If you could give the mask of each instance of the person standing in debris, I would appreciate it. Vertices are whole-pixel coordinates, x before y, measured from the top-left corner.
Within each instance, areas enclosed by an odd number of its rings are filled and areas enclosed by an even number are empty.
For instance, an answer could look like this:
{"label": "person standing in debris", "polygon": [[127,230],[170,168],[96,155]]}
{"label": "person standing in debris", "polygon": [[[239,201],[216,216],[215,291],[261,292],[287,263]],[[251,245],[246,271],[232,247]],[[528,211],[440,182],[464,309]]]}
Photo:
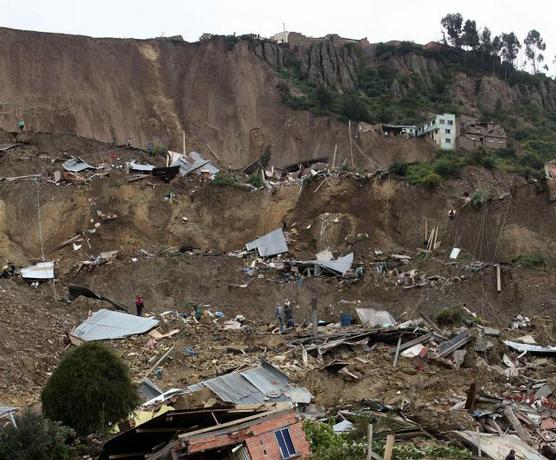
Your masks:
{"label": "person standing in debris", "polygon": [[363,279],[364,271],[364,270],[363,266],[358,266],[355,271],[355,273],[357,277],[359,280]]}
{"label": "person standing in debris", "polygon": [[22,132],[25,130],[25,124],[24,120],[20,120],[18,123],[18,127],[21,133]]}
{"label": "person standing in debris", "polygon": [[505,457],[505,460],[516,460],[515,453],[516,452],[512,449],[511,449],[509,454]]}
{"label": "person standing in debris", "polygon": [[136,312],[137,316],[142,316],[142,312],[144,307],[143,299],[141,295],[137,295],[136,298],[135,302],[136,308]]}
{"label": "person standing in debris", "polygon": [[291,304],[289,300],[286,300],[284,310],[286,322],[287,329],[295,327],[294,326],[293,313],[293,309]]}
{"label": "person standing in debris", "polygon": [[275,313],[275,317],[278,319],[279,323],[280,333],[284,335],[285,329],[285,312],[284,307],[280,304],[276,304]]}
{"label": "person standing in debris", "polygon": [[128,148],[131,147],[131,139],[132,138],[128,137],[127,142],[127,146]]}

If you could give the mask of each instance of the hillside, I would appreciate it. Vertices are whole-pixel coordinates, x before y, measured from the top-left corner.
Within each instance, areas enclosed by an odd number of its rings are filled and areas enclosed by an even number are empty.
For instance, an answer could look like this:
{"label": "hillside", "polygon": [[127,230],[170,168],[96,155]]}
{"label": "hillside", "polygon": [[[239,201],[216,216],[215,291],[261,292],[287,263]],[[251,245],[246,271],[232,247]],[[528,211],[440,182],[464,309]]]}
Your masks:
{"label": "hillside", "polygon": [[[347,158],[349,150],[347,119],[370,122],[418,122],[433,112],[447,111],[503,121],[518,147],[530,140],[527,151],[544,159],[556,140],[556,83],[546,77],[508,71],[505,66],[470,52],[436,45],[425,47],[404,42],[371,45],[364,41],[347,40],[333,35],[314,40],[291,32],[288,45],[281,45],[252,36],[232,37],[217,36],[193,44],[177,39],[105,39],[0,29],[0,127],[13,131],[19,119],[24,119],[31,130],[71,133],[104,141],[123,143],[130,137],[134,145],[144,146],[149,142],[176,149],[181,147],[184,130],[187,148],[209,153],[208,143],[223,163],[238,169],[256,159],[270,146],[275,164],[279,166],[304,159],[331,155],[336,147],[339,159]],[[394,161],[413,161],[431,158],[430,146],[417,142],[389,143],[375,136],[364,141],[355,139],[357,145],[355,161],[360,167],[387,166]]]}

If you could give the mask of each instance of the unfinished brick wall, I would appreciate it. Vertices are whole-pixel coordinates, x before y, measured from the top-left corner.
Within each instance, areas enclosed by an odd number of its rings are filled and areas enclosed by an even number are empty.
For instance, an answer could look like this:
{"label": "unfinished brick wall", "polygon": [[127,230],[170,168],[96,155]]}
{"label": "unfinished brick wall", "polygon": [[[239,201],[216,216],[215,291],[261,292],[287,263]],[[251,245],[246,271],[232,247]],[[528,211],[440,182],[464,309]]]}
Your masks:
{"label": "unfinished brick wall", "polygon": [[282,456],[274,432],[284,428],[288,428],[297,455],[303,457],[310,454],[310,447],[303,431],[302,424],[294,411],[287,411],[259,420],[252,425],[240,430],[223,433],[208,433],[204,436],[194,439],[188,439],[184,446],[187,453],[200,452],[230,445],[235,445],[244,441],[252,460],[281,460]]}

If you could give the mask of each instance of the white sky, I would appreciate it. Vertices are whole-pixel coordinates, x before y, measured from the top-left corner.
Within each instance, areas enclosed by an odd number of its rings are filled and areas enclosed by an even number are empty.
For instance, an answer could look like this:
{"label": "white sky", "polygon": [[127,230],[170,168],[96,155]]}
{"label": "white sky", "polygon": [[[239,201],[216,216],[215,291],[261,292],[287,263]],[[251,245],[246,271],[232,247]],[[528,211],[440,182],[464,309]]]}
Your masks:
{"label": "white sky", "polygon": [[202,33],[237,34],[253,33],[269,36],[281,30],[284,21],[287,30],[300,32],[310,36],[321,36],[332,33],[351,38],[367,37],[370,42],[394,40],[410,40],[420,43],[441,39],[440,19],[448,12],[461,12],[465,18],[475,19],[480,27],[486,25],[495,33],[514,31],[521,42],[530,29],[537,28],[548,44],[544,60],[552,69],[556,46],[556,0],[455,0],[448,2],[433,0],[252,0],[19,0],[0,0],[0,26],[21,29],[88,35],[98,37],[124,37],[143,38],[181,34],[188,41],[196,41]]}

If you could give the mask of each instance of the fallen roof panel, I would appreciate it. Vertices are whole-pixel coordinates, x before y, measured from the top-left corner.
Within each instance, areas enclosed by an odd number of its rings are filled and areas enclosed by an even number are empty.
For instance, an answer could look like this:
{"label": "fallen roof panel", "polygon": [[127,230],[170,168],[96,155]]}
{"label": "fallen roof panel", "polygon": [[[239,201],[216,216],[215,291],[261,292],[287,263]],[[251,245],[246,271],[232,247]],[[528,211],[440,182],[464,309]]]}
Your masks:
{"label": "fallen roof panel", "polygon": [[129,168],[131,171],[144,172],[149,172],[154,171],[152,170],[156,168],[153,165],[136,163],[138,162],[134,160],[129,163],[128,164]]}
{"label": "fallen roof panel", "polygon": [[513,349],[520,352],[527,352],[543,354],[556,354],[556,346],[543,346],[539,345],[522,343],[507,340],[503,343]]}
{"label": "fallen roof panel", "polygon": [[54,262],[50,261],[48,262],[41,262],[37,264],[22,268],[21,269],[21,274],[22,278],[29,279],[37,279],[35,280],[44,279],[54,279]]}
{"label": "fallen roof panel", "polygon": [[209,389],[219,397],[222,401],[238,405],[245,404],[258,404],[268,402],[310,402],[313,398],[308,389],[293,387],[285,375],[269,363],[263,361],[262,366],[241,371],[237,371],[200,382],[187,387],[187,392],[192,393],[200,390],[205,387]]}
{"label": "fallen roof panel", "polygon": [[79,159],[70,159],[63,163],[63,167],[66,171],[71,172],[81,172],[88,169],[98,169],[94,167],[83,161]]}
{"label": "fallen roof panel", "polygon": [[480,433],[472,431],[457,431],[454,433],[470,444],[480,448],[482,453],[493,459],[500,459],[505,458],[512,449],[516,452],[516,458],[531,460],[548,460],[533,448],[529,446],[515,435],[497,435],[484,433]]}
{"label": "fallen roof panel", "polygon": [[119,339],[134,335],[146,333],[158,325],[159,321],[151,318],[147,318],[124,313],[101,309],[93,314],[85,321],[74,329],[70,334],[84,341],[90,341]]}
{"label": "fallen roof panel", "polygon": [[289,251],[282,228],[278,228],[267,234],[246,244],[246,249],[249,250],[257,249],[260,256],[265,257],[276,255],[287,252]]}
{"label": "fallen roof panel", "polygon": [[327,260],[329,261],[318,260],[314,261],[314,263],[324,269],[327,269],[332,271],[343,275],[350,270],[353,262],[353,253],[350,253],[342,257],[340,257],[335,260]]}

